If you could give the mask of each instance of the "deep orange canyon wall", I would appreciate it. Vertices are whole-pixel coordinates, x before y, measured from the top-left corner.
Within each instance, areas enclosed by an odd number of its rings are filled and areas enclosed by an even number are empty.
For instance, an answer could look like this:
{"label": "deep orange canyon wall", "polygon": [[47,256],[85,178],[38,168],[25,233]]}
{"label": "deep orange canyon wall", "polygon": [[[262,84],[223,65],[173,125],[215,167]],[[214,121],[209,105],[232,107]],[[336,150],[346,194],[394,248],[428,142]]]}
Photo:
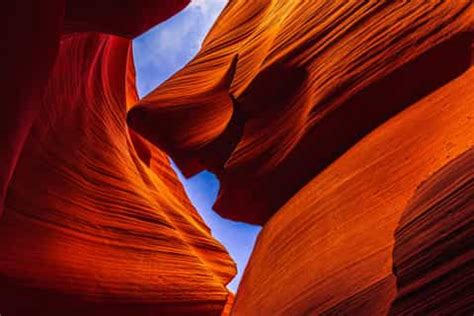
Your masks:
{"label": "deep orange canyon wall", "polygon": [[431,2],[419,1],[279,1],[273,0],[251,1],[236,0],[229,3],[207,37],[199,54],[185,67],[141,101],[128,115],[130,126],[170,155],[187,176],[208,168],[217,174],[222,185],[215,208],[223,216],[252,223],[263,224],[305,184],[370,131],[395,114],[461,74],[470,66],[474,5],[468,0]]}
{"label": "deep orange canyon wall", "polygon": [[[359,142],[316,177],[294,196],[265,226],[260,234],[238,291],[233,315],[385,315],[389,312],[392,302],[398,294],[396,283],[397,279],[392,273],[394,268],[393,249],[396,243],[395,232],[408,205],[419,185],[451,161],[474,146],[474,90],[472,84],[474,77],[474,67],[468,72],[405,110],[375,130]],[[437,310],[435,302],[444,298],[443,291],[434,291],[429,299],[407,296],[412,299],[408,315],[427,315],[428,306],[439,312],[461,302],[454,296]],[[431,234],[430,241],[454,229],[459,221],[472,229],[472,206],[464,212],[461,218],[446,218],[436,232],[426,232],[420,228],[417,235]],[[448,256],[439,266],[454,274],[456,267]],[[434,273],[426,266],[422,266],[415,272],[433,278]],[[469,250],[453,248],[453,255],[464,257],[469,255]],[[421,248],[425,237],[410,241]],[[465,271],[464,277],[469,278],[472,273],[472,268]],[[463,238],[458,243],[470,244],[470,239]],[[463,315],[469,310],[458,310],[454,315]],[[459,169],[458,178],[469,176]],[[402,286],[407,285],[406,277],[402,276]],[[409,279],[411,288],[418,283]],[[400,257],[400,249],[395,255],[395,261]],[[430,284],[421,290],[426,291]]]}
{"label": "deep orange canyon wall", "polygon": [[[400,274],[393,273],[408,255],[393,250],[405,238],[416,245],[406,252],[428,245],[425,239],[395,235],[404,224],[402,218],[418,187],[431,176],[474,146],[474,94],[473,83],[474,4],[470,1],[252,1],[236,0],[229,3],[206,39],[200,52],[190,63],[132,108],[128,115],[128,123],[137,132],[168,153],[188,177],[204,169],[215,172],[222,183],[215,209],[225,217],[264,225],[235,299],[231,315],[384,315],[388,313],[467,312],[471,293],[446,295],[452,281],[437,275],[439,266],[455,280],[461,264],[465,278],[472,274],[471,259],[443,260],[434,271],[424,265],[400,267]],[[456,228],[456,221],[445,220],[433,237]],[[427,282],[415,281],[403,273],[404,269],[412,269]],[[454,256],[470,259],[468,250],[458,247]],[[469,221],[470,207],[462,213],[459,223]],[[416,292],[417,287],[432,294],[431,301]],[[448,240],[448,244],[467,243],[470,235],[462,235],[462,241]],[[443,252],[427,251],[421,255],[447,257]],[[462,288],[472,287],[472,280],[466,278]],[[417,234],[426,234],[424,225]],[[438,299],[445,303],[433,304]]]}
{"label": "deep orange canyon wall", "polygon": [[[111,1],[87,1],[51,1],[51,8],[38,0],[31,6],[18,1],[7,6],[9,48],[5,64],[6,102],[0,113],[0,190],[0,313],[7,315],[272,315],[382,315],[471,312],[472,288],[472,252],[466,245],[472,236],[472,149],[474,145],[474,75],[473,60],[474,5],[470,0],[442,1],[337,1],[231,0],[209,34],[199,54],[184,68],[142,100],[138,101],[129,39],[182,9],[189,0],[125,1],[118,7]],[[191,204],[168,161],[170,155],[188,177],[206,168],[216,173],[222,184],[215,210],[226,217],[264,225],[235,299],[225,287],[235,273],[235,265]]]}
{"label": "deep orange canyon wall", "polygon": [[[18,144],[19,156],[9,183],[3,213],[0,219],[0,313],[9,315],[220,315],[226,305],[229,293],[225,286],[235,274],[235,265],[221,244],[217,242],[187,197],[165,154],[128,129],[126,125],[126,112],[137,100],[130,39],[101,33],[85,32],[90,28],[70,30],[73,23],[65,22],[68,30],[57,41],[57,53],[52,55],[51,67],[46,74],[42,93],[35,94],[34,114],[29,117],[31,128],[27,128],[24,144]],[[175,1],[176,7],[154,8],[155,24],[175,12],[188,1]],[[41,54],[19,71],[23,74],[36,71],[32,67],[43,61]],[[23,117],[13,103],[6,113]],[[136,35],[137,27],[132,20],[128,36]],[[121,34],[127,23],[115,19],[120,25],[121,31],[103,30]],[[12,81],[12,89],[21,88],[26,95],[30,86],[16,87],[17,81]],[[111,12],[101,12],[112,22]],[[1,136],[13,136],[7,128]],[[46,37],[56,34],[38,32]],[[162,8],[165,15],[156,15]],[[67,2],[68,11],[73,2]]]}

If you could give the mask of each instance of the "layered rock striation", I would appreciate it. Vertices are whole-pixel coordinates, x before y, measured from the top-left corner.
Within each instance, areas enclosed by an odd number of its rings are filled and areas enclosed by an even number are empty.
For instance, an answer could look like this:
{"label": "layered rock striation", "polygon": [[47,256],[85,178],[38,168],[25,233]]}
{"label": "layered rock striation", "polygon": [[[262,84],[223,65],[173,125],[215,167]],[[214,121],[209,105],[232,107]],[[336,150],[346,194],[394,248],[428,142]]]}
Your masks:
{"label": "layered rock striation", "polygon": [[[472,299],[468,291],[472,259],[465,247],[468,240],[470,206],[461,203],[471,195],[448,197],[456,207],[464,205],[453,219],[428,212],[418,215],[432,226],[428,237],[425,224],[408,234],[404,214],[418,187],[439,170],[474,146],[474,107],[473,80],[474,6],[471,1],[408,2],[396,1],[361,2],[357,1],[231,1],[207,37],[200,52],[190,63],[132,108],[128,114],[129,125],[148,140],[168,153],[188,176],[205,169],[215,172],[222,183],[215,209],[225,217],[264,225],[235,299],[231,315],[359,315],[412,314],[432,312],[463,312]],[[439,266],[407,259],[413,256],[422,260],[435,260]],[[423,200],[442,198],[435,191],[427,193]],[[454,283],[463,277],[461,289],[453,289]]]}
{"label": "layered rock striation", "polygon": [[223,216],[252,223],[264,224],[289,198],[369,132],[400,111],[463,73],[471,64],[473,6],[471,1],[412,2],[390,1],[363,2],[357,1],[230,1],[204,42],[201,51],[189,64],[138,103],[129,113],[129,123],[132,128],[170,155],[186,175],[190,176],[204,169],[214,171],[220,179],[221,188],[215,208]]}
{"label": "layered rock striation", "polygon": [[[444,166],[474,147],[474,91],[473,87],[474,67],[468,72],[409,107],[369,134],[323,171],[287,202],[264,227],[260,234],[238,291],[233,311],[235,315],[388,315],[395,298],[394,315],[430,314],[426,312],[456,310],[455,305],[469,302],[468,297],[456,294],[452,287],[464,284],[453,281],[460,277],[469,278],[472,273],[472,254],[464,248],[470,244],[470,215],[472,208],[467,202],[471,196],[469,162],[462,158],[463,167],[454,164],[443,188],[437,187],[420,198],[430,204],[439,201],[439,210],[433,204],[435,214],[422,209],[412,210],[417,188]],[[413,227],[411,220],[421,221],[425,225]],[[438,260],[438,266],[430,266],[429,259]],[[445,278],[436,278],[440,272],[445,273]],[[443,179],[447,170],[438,175]],[[425,231],[427,224],[431,230]]]}
{"label": "layered rock striation", "polygon": [[[189,1],[165,1],[154,4],[152,11],[142,5],[147,1],[131,2],[116,14],[105,6],[93,7],[84,2],[67,1],[61,15],[50,23],[61,24],[56,33],[40,29],[37,41],[48,39],[44,46],[57,52],[48,54],[41,51],[18,70],[22,74],[41,74],[43,81],[37,81],[38,92],[25,99],[31,85],[21,86],[21,81],[11,81],[13,90],[22,93],[17,101],[5,107],[12,121],[20,123],[5,126],[1,135],[11,140],[4,156],[13,161],[13,150],[17,152],[16,163],[10,163],[11,171],[2,163],[2,183],[7,187],[3,213],[0,219],[0,314],[12,315],[220,315],[227,303],[229,293],[225,286],[235,274],[235,265],[222,245],[213,238],[209,229],[193,207],[171,166],[167,155],[127,128],[126,112],[138,100],[136,90],[130,39],[105,33],[133,36],[182,8]],[[46,22],[55,12],[39,11],[34,14]],[[132,6],[150,18],[144,20],[141,14],[126,16],[134,12]],[[15,108],[30,100],[32,106]],[[15,143],[20,132],[25,141]],[[20,54],[33,54],[34,47],[27,47],[29,51]],[[31,84],[35,83],[35,78],[27,77]],[[44,72],[35,71],[39,67],[45,68]]]}
{"label": "layered rock striation", "polygon": [[158,2],[149,0],[131,1],[122,1],[118,7],[113,1],[92,1],[56,0],[47,2],[35,0],[30,2],[20,1],[9,1],[2,5],[2,17],[6,24],[6,45],[2,48],[6,54],[2,62],[2,82],[8,82],[8,89],[5,89],[5,105],[0,111],[0,140],[2,144],[0,151],[0,216],[3,209],[3,203],[10,180],[22,148],[39,110],[42,96],[57,55],[61,34],[90,31],[119,35],[129,38],[133,38],[151,27],[176,13],[188,4],[191,0],[166,0]]}
{"label": "layered rock striation", "polygon": [[[472,252],[468,246],[472,235],[472,152],[474,145],[474,53],[474,6],[471,0],[447,1],[230,1],[207,37],[198,55],[185,67],[142,100],[137,97],[130,39],[183,8],[189,1],[125,1],[121,7],[108,0],[98,3],[88,1],[52,1],[50,10],[36,2],[37,8],[23,3],[9,4],[23,19],[8,18],[8,41],[12,43],[6,80],[12,85],[1,113],[0,202],[0,313],[11,315],[258,315],[384,315],[472,313]],[[215,208],[224,217],[264,225],[235,299],[225,287],[235,273],[235,265],[192,206],[168,161],[170,156],[188,177],[206,169],[217,174],[222,184]],[[31,42],[15,37],[14,27]]]}
{"label": "layered rock striation", "polygon": [[467,315],[473,311],[474,285],[474,276],[473,272],[474,254],[472,248],[474,237],[473,219],[474,215],[474,147],[456,158],[422,184],[403,213],[396,231],[393,259],[394,273],[397,278],[397,296],[390,311],[391,315],[428,315],[432,314],[443,315]]}

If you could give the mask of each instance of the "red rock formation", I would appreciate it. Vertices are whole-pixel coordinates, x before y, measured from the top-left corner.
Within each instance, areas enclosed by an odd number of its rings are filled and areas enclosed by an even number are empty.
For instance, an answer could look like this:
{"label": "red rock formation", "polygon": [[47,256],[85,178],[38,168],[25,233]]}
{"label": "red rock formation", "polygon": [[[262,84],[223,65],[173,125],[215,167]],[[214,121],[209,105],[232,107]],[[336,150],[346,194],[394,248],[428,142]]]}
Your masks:
{"label": "red rock formation", "polygon": [[231,293],[228,297],[227,303],[221,315],[222,316],[226,316],[230,315],[232,307],[234,303],[234,298],[235,300],[234,294]]}
{"label": "red rock formation", "polygon": [[[4,213],[0,220],[0,312],[9,315],[228,315],[377,315],[435,311],[464,312],[470,293],[468,289],[471,258],[465,247],[469,236],[468,219],[471,177],[455,178],[468,165],[463,154],[474,146],[473,42],[474,7],[471,0],[433,2],[419,1],[230,1],[193,61],[138,104],[129,39],[182,8],[188,1],[127,1],[120,6],[109,0],[98,3],[87,1],[58,1],[33,12],[31,5],[15,4],[25,21],[10,19],[11,30],[19,26],[19,34],[31,38],[38,49],[7,31],[13,49],[4,81],[12,84],[2,111],[0,201],[6,196]],[[225,287],[236,271],[233,263],[192,206],[167,159],[172,156],[188,177],[206,168],[218,174],[222,187],[215,208],[226,217],[265,224],[234,302]],[[449,202],[458,207],[455,219],[442,217],[438,211]],[[427,179],[431,179],[413,197],[416,189]],[[437,304],[426,300],[426,295],[439,300]],[[455,158],[455,164],[436,173]],[[434,203],[441,208],[428,208],[425,203]],[[455,279],[462,288],[451,287]]]}
{"label": "red rock formation", "polygon": [[65,32],[89,31],[102,32],[132,38],[139,35],[158,23],[166,19],[180,11],[190,3],[190,0],[123,0],[119,2],[112,0],[103,0],[99,1],[91,0],[66,0],[65,27]]}
{"label": "red rock formation", "polygon": [[56,57],[60,34],[62,29],[64,10],[64,1],[60,0],[47,2],[51,5],[46,5],[41,1],[6,1],[2,6],[2,20],[6,22],[6,38],[3,39],[5,44],[2,48],[3,55],[1,63],[1,69],[0,73],[3,85],[2,96],[3,104],[0,109],[0,219],[3,212],[4,200],[8,186],[22,148],[38,111],[41,99],[52,66]]}
{"label": "red rock formation", "polygon": [[[407,203],[417,187],[433,173],[474,145],[473,110],[474,97],[472,59],[474,8],[472,1],[441,2],[281,1],[236,1],[230,2],[205,41],[199,54],[184,68],[142,100],[128,114],[129,125],[144,137],[168,153],[188,177],[204,168],[216,172],[221,182],[221,189],[215,209],[225,217],[255,223],[265,224],[238,292],[232,315],[287,315],[318,314],[386,315],[398,294],[396,278],[392,273],[392,254],[395,230]],[[397,301],[392,310],[410,310],[413,306],[403,306]],[[237,66],[233,69],[233,57],[238,56]],[[433,287],[434,296],[440,288]]]}
{"label": "red rock formation", "polygon": [[56,0],[47,2],[35,0],[33,1],[8,1],[2,5],[2,16],[6,24],[6,46],[1,48],[6,54],[2,60],[2,82],[7,83],[3,99],[4,105],[0,111],[0,179],[0,217],[3,210],[3,203],[8,185],[19,155],[38,111],[51,68],[55,61],[61,33],[66,32],[94,31],[122,35],[128,37],[134,37],[174,14],[186,6],[191,0],[163,0],[158,3],[152,0],[128,1],[121,1],[119,6],[113,1]]}
{"label": "red rock formation", "polygon": [[[402,214],[418,186],[447,163],[474,146],[474,126],[472,122],[474,115],[474,90],[472,84],[474,77],[474,68],[403,111],[365,137],[317,176],[291,199],[285,205],[265,226],[261,232],[238,291],[232,315],[386,315],[397,293],[396,280],[392,273],[393,265],[392,253],[395,240],[394,235]],[[455,221],[445,221],[448,230]]]}
{"label": "red rock formation", "polygon": [[402,216],[395,235],[395,242],[393,263],[398,287],[397,298],[392,306],[391,315],[470,315],[474,310],[473,304],[474,290],[474,256],[472,248],[474,237],[473,219],[474,215],[474,148],[457,158],[426,181],[419,189]]}
{"label": "red rock formation", "polygon": [[[206,39],[200,52],[189,64],[145,98],[129,114],[130,126],[176,159],[178,165],[188,176],[206,168],[217,173],[221,183],[221,189],[215,209],[225,217],[262,224],[305,184],[370,131],[401,110],[462,73],[471,63],[472,28],[474,7],[470,0],[435,2],[418,2],[377,1],[372,3],[356,1],[236,1],[230,2]],[[239,56],[234,78],[226,94],[219,84],[235,54]],[[240,118],[229,134],[227,126],[236,108]],[[217,141],[222,147],[207,146]],[[236,97],[233,107],[229,95]]]}
{"label": "red rock formation", "polygon": [[225,250],[211,235],[210,231],[189,201],[165,154],[137,135],[130,135],[126,125],[126,110],[137,101],[130,41],[116,36],[94,33],[74,33],[62,37],[58,55],[45,86],[45,91],[25,142],[8,188],[4,213],[0,221],[0,313],[10,315],[220,315],[226,305],[228,292],[225,286],[235,274],[235,266]]}
{"label": "red rock formation", "polygon": [[[182,167],[185,176],[190,176],[206,168],[218,172],[234,149],[242,134],[243,115],[239,113],[239,107],[232,95],[229,94],[229,88],[234,76],[237,59],[236,55],[220,80],[207,92],[197,95],[190,99],[184,97],[179,100],[185,104],[182,108],[174,106],[176,95],[169,96],[170,105],[165,105],[168,100],[161,100],[159,108],[149,111],[149,107],[141,105],[135,107],[128,113],[128,123],[136,129],[139,133],[170,154],[174,161]],[[213,122],[214,125],[208,126],[207,122]]]}

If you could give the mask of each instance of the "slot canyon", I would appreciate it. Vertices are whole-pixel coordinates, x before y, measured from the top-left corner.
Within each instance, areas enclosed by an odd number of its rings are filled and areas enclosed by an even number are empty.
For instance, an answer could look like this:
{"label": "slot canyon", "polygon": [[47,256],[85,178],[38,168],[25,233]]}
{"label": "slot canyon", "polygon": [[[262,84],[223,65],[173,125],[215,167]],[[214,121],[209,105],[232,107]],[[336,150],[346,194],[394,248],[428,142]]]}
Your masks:
{"label": "slot canyon", "polygon": [[[383,315],[474,315],[474,4],[472,0],[405,1],[261,0],[224,0],[207,34],[189,61],[141,95],[137,83],[139,76],[133,41],[194,5],[212,0],[74,0],[18,1],[3,3],[2,17],[7,24],[2,71],[5,101],[0,111],[0,316],[65,315],[164,316]],[[186,188],[186,180],[204,173],[215,176],[220,185],[213,208],[220,218],[250,226],[257,239],[240,281],[240,263],[203,215]],[[229,285],[237,276],[240,283],[234,290]],[[157,69],[167,62],[156,59]],[[167,45],[166,40],[152,45]]]}

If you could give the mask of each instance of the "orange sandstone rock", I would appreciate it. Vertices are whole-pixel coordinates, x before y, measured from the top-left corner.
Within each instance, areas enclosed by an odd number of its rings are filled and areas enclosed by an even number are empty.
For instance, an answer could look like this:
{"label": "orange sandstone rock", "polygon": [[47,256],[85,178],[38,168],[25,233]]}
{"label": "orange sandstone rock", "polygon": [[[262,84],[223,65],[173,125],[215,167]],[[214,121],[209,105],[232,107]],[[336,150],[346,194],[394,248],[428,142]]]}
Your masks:
{"label": "orange sandstone rock", "polygon": [[[413,266],[405,261],[406,255],[414,256],[430,243],[461,226],[469,228],[469,209],[458,209],[456,217],[443,219],[429,237],[420,234],[414,244],[410,239],[410,249],[403,246],[412,235],[405,235],[407,205],[419,185],[451,161],[474,146],[474,91],[473,87],[474,67],[468,72],[409,107],[373,131],[325,169],[286,203],[264,227],[258,239],[235,300],[233,315],[386,315],[397,295],[409,294],[410,301],[429,305],[434,304],[438,298],[446,299],[447,294],[428,284],[422,291],[433,290],[431,299],[422,303],[410,297],[409,291],[424,284],[425,279],[414,282],[407,273]],[[425,265],[416,270],[419,275],[433,278],[435,272]],[[459,245],[468,242],[464,233],[460,241],[452,234],[446,243]],[[395,304],[397,312],[417,310],[414,305],[401,304]],[[459,276],[455,266],[450,264],[449,258],[444,257],[446,270]],[[467,168],[457,168],[461,182],[470,176],[462,172]],[[426,197],[437,201],[438,192],[430,191]],[[399,291],[393,271],[394,265],[401,282]],[[457,250],[451,255],[463,257],[469,253]],[[395,263],[393,257],[394,244],[399,243],[395,251]],[[447,182],[444,190],[452,191]],[[447,310],[450,303],[443,301]],[[465,197],[473,195],[471,190]],[[400,224],[402,229],[395,233]]]}
{"label": "orange sandstone rock", "polygon": [[220,315],[227,300],[228,292],[225,286],[235,274],[235,266],[225,250],[211,235],[210,231],[191,204],[170,165],[166,155],[138,137],[129,135],[125,120],[127,108],[137,101],[129,39],[94,33],[75,33],[62,38],[58,56],[49,78],[39,113],[33,124],[10,183],[3,216],[0,221],[0,313],[9,315]]}
{"label": "orange sandstone rock", "polygon": [[[138,103],[129,115],[129,123],[132,128],[173,157],[184,173],[189,176],[203,169],[216,172],[222,186],[215,208],[223,216],[252,223],[263,224],[296,192],[365,135],[392,116],[464,72],[471,64],[472,27],[474,20],[474,7],[471,0],[433,2],[417,1],[277,1],[273,0],[255,1],[234,0],[229,3],[207,37],[199,54],[185,67]],[[220,84],[237,54],[239,59],[227,94]]]}
{"label": "orange sandstone rock", "polygon": [[395,235],[395,242],[393,260],[394,272],[397,277],[397,297],[391,308],[391,315],[470,315],[474,310],[473,304],[474,290],[474,254],[472,248],[474,237],[473,219],[474,215],[474,148],[471,148],[428,179],[418,190],[406,209],[403,213]]}
{"label": "orange sandstone rock", "polygon": [[[472,257],[464,245],[470,236],[471,188],[469,149],[474,146],[473,37],[474,7],[471,0],[433,2],[421,1],[230,1],[195,58],[167,82],[138,103],[129,39],[184,7],[189,0],[126,1],[120,6],[109,0],[99,2],[87,1],[58,1],[36,8],[19,2],[13,6],[21,19],[8,19],[7,39],[14,49],[8,53],[5,82],[11,83],[1,115],[0,207],[6,206],[0,221],[0,312],[9,315],[222,315],[376,315],[425,312],[463,312],[468,308],[470,279]],[[235,273],[235,265],[193,208],[169,163],[170,155],[188,177],[206,168],[218,174],[222,187],[215,208],[228,218],[265,224],[234,302],[225,287]],[[427,300],[426,295],[440,301],[436,305]],[[451,287],[456,280],[462,288]]]}
{"label": "orange sandstone rock", "polygon": [[47,1],[33,0],[31,1],[6,1],[2,5],[2,20],[6,22],[6,36],[2,50],[5,54],[2,60],[1,74],[5,89],[3,99],[5,106],[1,107],[0,116],[0,218],[2,214],[4,200],[13,171],[31,127],[38,113],[46,84],[56,57],[61,34],[88,31],[93,31],[120,35],[131,38],[138,35],[154,25],[164,20],[184,8],[191,1],[187,0],[163,0],[159,1],[145,0],[110,1],[68,0],[52,0]]}
{"label": "orange sandstone rock", "polygon": [[[234,56],[227,70],[209,91],[199,95],[194,95],[192,99],[181,98],[180,102],[188,102],[192,106],[174,107],[175,97],[171,98],[169,107],[164,105],[167,101],[161,100],[159,108],[150,110],[148,106],[141,105],[133,107],[128,114],[128,124],[135,127],[136,131],[170,154],[174,161],[183,167],[184,176],[190,176],[206,167],[215,172],[219,172],[222,166],[229,157],[240,139],[243,131],[243,113],[239,113],[239,106],[229,91],[230,85],[233,79],[238,56]],[[210,126],[207,122],[213,122]]]}
{"label": "orange sandstone rock", "polygon": [[234,294],[231,293],[228,297],[227,303],[221,315],[222,316],[226,316],[230,315],[231,311],[234,301],[235,297]]}

